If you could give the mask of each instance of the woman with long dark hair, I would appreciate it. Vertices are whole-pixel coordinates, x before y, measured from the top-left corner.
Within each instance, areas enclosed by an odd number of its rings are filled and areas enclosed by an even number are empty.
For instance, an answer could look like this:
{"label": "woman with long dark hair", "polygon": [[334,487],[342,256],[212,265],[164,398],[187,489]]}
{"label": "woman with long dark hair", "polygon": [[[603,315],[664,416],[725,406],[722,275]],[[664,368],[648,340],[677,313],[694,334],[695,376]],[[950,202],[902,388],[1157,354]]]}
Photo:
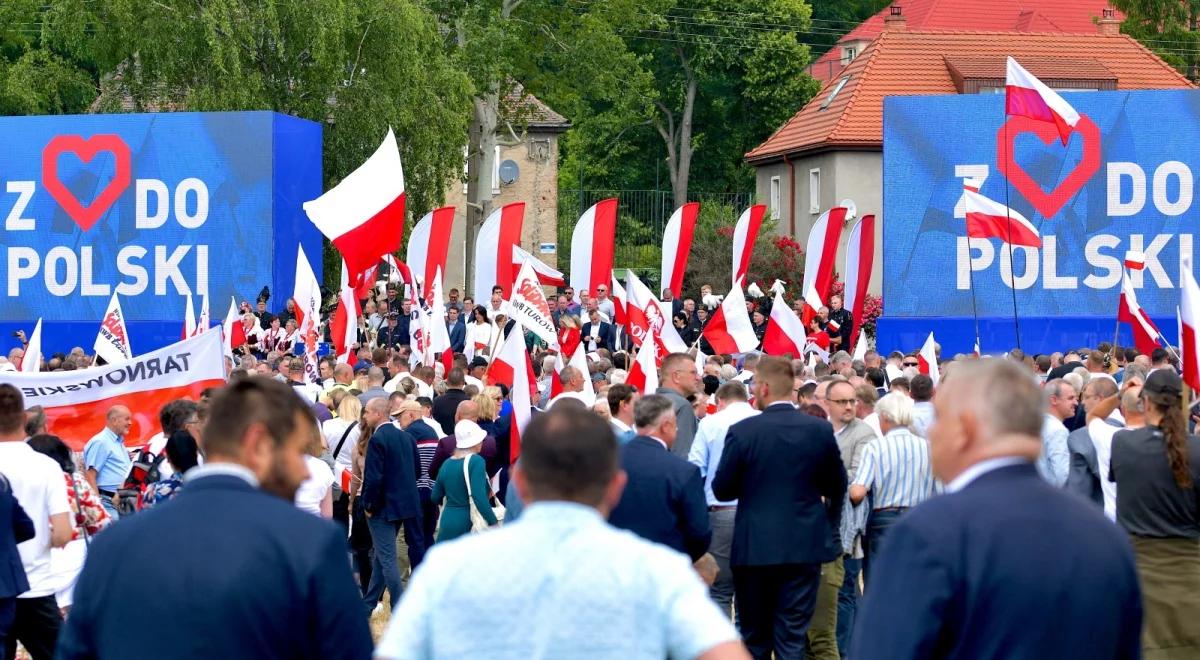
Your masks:
{"label": "woman with long dark hair", "polygon": [[1200,438],[1187,435],[1186,412],[1182,398],[1183,382],[1170,367],[1153,371],[1139,393],[1147,427],[1119,432],[1113,437],[1109,478],[1117,483],[1116,520],[1131,536],[1142,588],[1145,617],[1142,640],[1145,657],[1200,657],[1200,479]]}
{"label": "woman with long dark hair", "polygon": [[490,355],[496,341],[496,327],[488,317],[487,308],[478,304],[472,311],[472,322],[467,324],[466,339],[468,348],[472,349],[474,355]]}

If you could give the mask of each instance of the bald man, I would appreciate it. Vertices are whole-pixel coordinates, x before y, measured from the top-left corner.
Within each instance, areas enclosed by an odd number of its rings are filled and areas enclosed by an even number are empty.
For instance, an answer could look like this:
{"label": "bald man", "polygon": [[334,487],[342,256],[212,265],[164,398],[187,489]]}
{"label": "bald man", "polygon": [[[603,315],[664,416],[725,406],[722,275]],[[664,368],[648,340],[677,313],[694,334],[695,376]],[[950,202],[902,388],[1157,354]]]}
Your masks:
{"label": "bald man", "polygon": [[115,519],[119,518],[116,501],[117,490],[124,484],[132,466],[132,462],[124,445],[124,438],[132,423],[132,416],[130,410],[124,406],[118,405],[109,409],[106,416],[106,427],[85,444],[84,455],[85,474],[89,483],[100,496],[102,506]]}
{"label": "bald man", "polygon": [[934,475],[946,484],[945,493],[910,510],[888,530],[887,541],[872,569],[867,595],[857,617],[851,653],[856,660],[883,658],[1139,658],[1142,606],[1131,541],[1095,507],[1042,481],[1034,464],[1042,449],[1040,435],[1045,406],[1040,389],[1025,367],[1003,359],[964,362],[955,369],[952,386],[939,388],[934,398],[935,417],[929,429],[930,456]]}

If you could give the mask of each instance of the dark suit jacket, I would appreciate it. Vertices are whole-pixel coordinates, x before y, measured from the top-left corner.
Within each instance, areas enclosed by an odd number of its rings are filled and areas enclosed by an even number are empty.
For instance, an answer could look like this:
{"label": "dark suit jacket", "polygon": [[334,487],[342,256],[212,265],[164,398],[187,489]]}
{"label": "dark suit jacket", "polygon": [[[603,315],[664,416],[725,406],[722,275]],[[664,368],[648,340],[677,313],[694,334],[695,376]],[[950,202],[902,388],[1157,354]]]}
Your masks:
{"label": "dark suit jacket", "polygon": [[1093,507],[1045,483],[1030,463],[1000,468],[982,475],[961,491],[936,497],[907,513],[889,530],[858,616],[851,654],[856,660],[883,658],[960,658],[964,660],[1066,658],[1111,659],[1140,657],[1141,600],[1133,554],[1128,537]]}
{"label": "dark suit jacket", "polygon": [[[597,349],[602,349],[613,350],[615,342],[615,335],[614,328],[612,324],[601,321],[596,344]],[[590,336],[592,324],[590,321],[583,324],[581,330],[581,339],[586,345],[590,347]]]}
{"label": "dark suit jacket", "polygon": [[466,332],[464,324],[461,319],[453,324],[447,324],[449,339],[452,351],[458,353],[462,353],[465,348]]}
{"label": "dark suit jacket", "polygon": [[622,469],[628,474],[628,481],[618,505],[609,515],[609,523],[616,527],[626,529],[648,540],[662,544],[687,554],[695,561],[707,552],[712,537],[704,491],[704,481],[697,467],[672,454],[657,441],[645,436],[638,436],[621,447]]}
{"label": "dark suit jacket", "polygon": [[444,433],[449,435],[454,433],[454,425],[456,413],[459,404],[468,398],[463,389],[447,389],[445,393],[434,398],[431,413],[432,418],[440,425]]}
{"label": "dark suit jacket", "polygon": [[174,499],[130,518],[96,536],[89,549],[88,560],[80,576],[71,615],[58,641],[58,659],[164,657],[179,659],[244,658],[370,658],[373,642],[362,609],[361,596],[346,560],[347,544],[344,530],[277,497],[254,488],[237,476],[211,475],[189,481]]}
{"label": "dark suit jacket", "polygon": [[420,476],[420,458],[416,443],[411,435],[392,424],[386,423],[377,428],[369,441],[363,472],[363,482],[360,495],[365,511],[382,520],[393,521],[419,517],[421,509],[416,483]]}
{"label": "dark suit jacket", "polygon": [[1089,432],[1086,426],[1071,432],[1068,436],[1068,447],[1070,459],[1068,475],[1065,490],[1076,493],[1102,507],[1104,502],[1099,477],[1097,454]]}
{"label": "dark suit jacket", "polygon": [[761,414],[734,424],[729,430],[724,451],[711,487],[718,500],[739,500],[731,552],[731,566],[751,566],[829,562],[842,554],[838,530],[848,480],[831,425],[826,421],[801,413],[789,405],[776,404],[769,407]]}
{"label": "dark suit jacket", "polygon": [[0,475],[0,599],[12,598],[29,590],[29,585],[17,545],[34,537],[36,531],[33,523],[14,496],[10,484],[4,477]]}

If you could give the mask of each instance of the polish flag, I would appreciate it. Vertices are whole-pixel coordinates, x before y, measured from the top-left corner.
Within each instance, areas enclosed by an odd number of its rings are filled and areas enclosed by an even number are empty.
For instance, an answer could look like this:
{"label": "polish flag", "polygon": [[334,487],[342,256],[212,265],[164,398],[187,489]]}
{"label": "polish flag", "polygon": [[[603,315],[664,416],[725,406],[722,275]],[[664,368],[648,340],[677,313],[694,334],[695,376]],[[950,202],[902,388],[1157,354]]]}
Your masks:
{"label": "polish flag", "polygon": [[974,354],[977,358],[981,356],[981,352],[980,341],[978,336],[975,341],[974,348]]}
{"label": "polish flag", "polygon": [[649,289],[631,270],[626,270],[626,314],[630,335],[635,345],[640,346],[647,337],[651,336],[652,326],[657,324],[660,328],[664,320],[658,316],[658,307],[653,304],[657,301]]}
{"label": "polish flag", "polygon": [[316,384],[320,382],[317,353],[317,345],[320,332],[320,311],[321,299],[319,283],[302,247],[298,246],[297,262],[293,298],[299,333],[305,346],[304,359],[305,378],[307,382]]}
{"label": "polish flag", "polygon": [[[838,246],[848,214],[848,208],[839,206],[831,209],[822,214],[812,228],[806,246],[806,258],[801,290],[805,292],[804,297],[807,303],[811,305],[809,301],[811,288],[817,300],[826,300],[832,284]],[[814,313],[819,306],[814,308]]]}
{"label": "polish flag", "polygon": [[682,284],[692,244],[700,206],[698,202],[690,202],[676,209],[669,220],[664,231],[661,273],[662,289],[671,289],[675,298],[682,296]]}
{"label": "polish flag", "polygon": [[504,206],[492,212],[480,228],[475,242],[474,300],[479,304],[484,304],[491,299],[492,286],[501,286],[503,298],[507,300],[510,296],[513,282],[513,265],[512,247],[520,244],[525,206],[524,202],[516,202]]}
{"label": "polish flag", "polygon": [[746,310],[746,302],[740,285],[735,285],[725,297],[721,304],[714,312],[702,333],[715,352],[723,354],[744,353],[755,349],[759,343],[750,318]]}
{"label": "polish flag", "polygon": [[42,319],[39,318],[32,333],[29,337],[20,365],[20,372],[25,373],[39,373],[41,369],[42,355],[41,347],[42,323]]}
{"label": "polish flag", "polygon": [[245,344],[247,340],[244,327],[236,305],[236,300],[231,297],[231,306],[223,322],[223,330],[226,353],[231,354],[233,349],[237,348]]}
{"label": "polish flag", "polygon": [[840,329],[840,325],[835,321],[831,319],[827,322],[826,327],[827,331],[837,333]]}
{"label": "polish flag", "polygon": [[615,317],[612,322],[618,329],[626,325],[628,321],[626,290],[613,273],[611,280],[610,288],[611,298],[613,302],[615,311]]}
{"label": "polish flag", "polygon": [[584,388],[581,394],[592,400],[596,400],[596,394],[590,376],[586,355],[586,348],[580,342],[571,353],[569,361],[563,362],[563,353],[559,353],[556,357],[556,377],[551,380],[551,400],[564,390],[561,378],[561,373],[566,366],[570,366],[580,371],[584,380]]}
{"label": "polish flag", "polygon": [[857,340],[854,346],[854,350],[852,360],[857,361],[865,360],[867,349],[867,338],[865,332],[865,330],[860,328]]}
{"label": "polish flag", "polygon": [[1006,116],[1024,116],[1036,120],[1054,124],[1057,128],[1063,145],[1067,144],[1072,131],[1081,117],[1067,101],[1018,64],[1014,58],[1008,56],[1006,75]]}
{"label": "polish flag", "polygon": [[862,324],[866,297],[873,270],[875,241],[875,215],[865,215],[852,228],[847,242],[844,272],[845,281],[844,286],[843,307],[851,312],[853,323],[850,337],[857,337]]}
{"label": "polish flag", "polygon": [[429,321],[430,328],[428,334],[429,349],[433,354],[442,353],[444,357],[448,352],[452,357],[451,345],[448,330],[444,321],[446,317],[446,306],[443,291],[443,273],[440,267],[435,270],[431,284],[427,287],[432,293],[432,302],[429,315],[425,318]]}
{"label": "polish flag", "polygon": [[734,228],[732,260],[732,283],[735,288],[740,288],[747,274],[757,236],[761,227],[766,209],[766,205],[752,205],[742,213]]}
{"label": "polish flag", "polygon": [[94,353],[108,364],[115,364],[133,359],[133,355],[126,327],[125,318],[119,302],[118,294],[114,292],[111,298],[94,343]]}
{"label": "polish flag", "polygon": [[1200,389],[1200,326],[1200,289],[1194,276],[1191,258],[1186,256],[1181,262],[1181,277],[1182,281],[1181,302],[1178,312],[1180,328],[1180,346],[1183,370],[1182,377],[1185,383],[1193,389]]}
{"label": "polish flag", "polygon": [[545,263],[533,255],[515,244],[512,248],[513,276],[514,282],[522,265],[528,260],[531,265],[541,285],[556,287],[566,287],[564,274]]}
{"label": "polish flag", "polygon": [[355,289],[355,295],[358,300],[366,300],[370,295],[371,291],[375,284],[376,276],[378,272],[378,263],[369,268],[363,275],[359,284]]}
{"label": "polish flag", "polygon": [[1124,268],[1131,270],[1143,270],[1145,266],[1145,256],[1143,252],[1137,251],[1127,251],[1124,260]]}
{"label": "polish flag", "polygon": [[1161,345],[1159,339],[1161,333],[1139,304],[1128,273],[1122,273],[1122,286],[1119,302],[1117,317],[1119,322],[1129,324],[1132,330],[1135,346],[1140,353],[1150,355],[1156,347]]}
{"label": "polish flag", "polygon": [[931,331],[918,356],[918,368],[920,373],[927,375],[931,378],[935,387],[940,383],[940,373],[937,361],[934,335]]}
{"label": "polish flag", "polygon": [[445,273],[449,244],[455,216],[455,210],[453,206],[439,208],[424,215],[412,228],[405,253],[405,261],[412,272],[422,277],[427,304],[431,304],[430,284],[439,269]]}
{"label": "polish flag", "polygon": [[653,343],[645,342],[637,353],[633,364],[626,379],[626,383],[638,390],[644,395],[655,393],[659,386],[658,370]]}
{"label": "polish flag", "polygon": [[794,357],[803,356],[803,349],[806,342],[806,332],[801,320],[786,304],[782,296],[777,291],[771,308],[763,341],[763,352],[769,355],[784,355],[789,354]]}
{"label": "polish flag", "polygon": [[201,296],[201,309],[196,324],[195,335],[201,334],[210,329],[210,317],[209,300],[207,294]]}
{"label": "polish flag", "polygon": [[512,405],[510,453],[512,463],[519,457],[521,434],[530,421],[532,405],[531,388],[536,388],[536,380],[533,376],[533,369],[524,341],[524,334],[519,325],[507,337],[497,353],[488,370],[488,384],[502,383],[510,387],[510,401]]}
{"label": "polish flag", "polygon": [[389,283],[398,283],[402,282],[412,290],[405,297],[412,298],[417,288],[418,283],[415,278],[413,270],[409,267],[407,263],[396,259],[393,255],[389,253],[383,257],[382,261],[390,267],[388,278]]}
{"label": "polish flag", "polygon": [[195,335],[196,331],[196,322],[194,314],[193,303],[190,292],[186,297],[185,317],[183,327],[181,331],[181,340],[189,338]]}
{"label": "polish flag", "polygon": [[346,263],[343,260],[341,274],[341,285],[338,304],[331,321],[330,329],[334,352],[338,363],[350,363],[353,352],[353,345],[357,339],[358,328],[357,323],[360,312],[359,303],[355,293],[355,289],[349,285],[349,275]]}
{"label": "polish flag", "polygon": [[999,238],[1011,244],[1038,248],[1042,246],[1041,236],[1031,222],[1018,212],[969,189],[964,189],[967,230],[968,238]]}
{"label": "polish flag", "polygon": [[586,291],[594,298],[598,285],[608,285],[613,265],[616,226],[617,222],[618,198],[610,198],[599,201],[581,215],[573,231],[571,243],[570,284],[578,296],[579,292]]}
{"label": "polish flag", "polygon": [[813,319],[817,317],[819,310],[825,305],[817,293],[815,288],[811,286],[805,289],[805,294],[803,298],[803,302],[801,320],[803,325],[806,330]]}
{"label": "polish flag", "polygon": [[365,273],[385,255],[400,251],[404,226],[405,186],[402,165],[394,133],[390,128],[382,144],[366,162],[319,198],[304,203],[303,207],[311,220],[341,253],[349,268],[351,284],[357,286]]}

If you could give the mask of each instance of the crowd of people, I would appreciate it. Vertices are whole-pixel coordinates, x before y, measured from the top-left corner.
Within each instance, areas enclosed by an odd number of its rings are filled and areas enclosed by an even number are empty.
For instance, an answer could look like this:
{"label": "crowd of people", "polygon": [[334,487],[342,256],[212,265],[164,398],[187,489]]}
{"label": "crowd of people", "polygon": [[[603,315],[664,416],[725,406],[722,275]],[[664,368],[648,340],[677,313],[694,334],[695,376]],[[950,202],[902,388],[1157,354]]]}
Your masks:
{"label": "crowd of people", "polygon": [[[10,659],[19,645],[33,658],[202,657],[379,658],[521,657],[842,658],[1200,658],[1200,443],[1171,351],[1147,355],[1107,345],[1050,355],[940,356],[938,386],[913,352],[852,358],[849,315],[835,298],[812,324],[831,354],[826,360],[674,353],[662,357],[656,392],[643,392],[627,383],[634,356],[630,336],[618,327],[611,293],[602,287],[552,298],[554,325],[577,329],[588,354],[586,370],[562,363],[532,332],[525,335],[537,381],[530,424],[516,430],[510,383],[491,382],[489,366],[503,336],[523,330],[509,318],[499,289],[482,306],[450,289],[445,306],[454,359],[423,365],[410,346],[409,306],[392,287],[364,303],[359,349],[348,363],[322,358],[319,383],[306,382],[290,303],[276,314],[244,305],[248,343],[232,358],[228,385],[159,410],[160,432],[143,445],[128,438],[131,410],[114,404],[92,438],[58,438],[40,409],[27,409],[18,388],[0,384],[0,644]],[[701,351],[712,292],[676,301],[666,292],[680,336]],[[48,359],[49,369],[86,368],[83,352]],[[389,623],[376,640],[367,623],[386,616]]]}

